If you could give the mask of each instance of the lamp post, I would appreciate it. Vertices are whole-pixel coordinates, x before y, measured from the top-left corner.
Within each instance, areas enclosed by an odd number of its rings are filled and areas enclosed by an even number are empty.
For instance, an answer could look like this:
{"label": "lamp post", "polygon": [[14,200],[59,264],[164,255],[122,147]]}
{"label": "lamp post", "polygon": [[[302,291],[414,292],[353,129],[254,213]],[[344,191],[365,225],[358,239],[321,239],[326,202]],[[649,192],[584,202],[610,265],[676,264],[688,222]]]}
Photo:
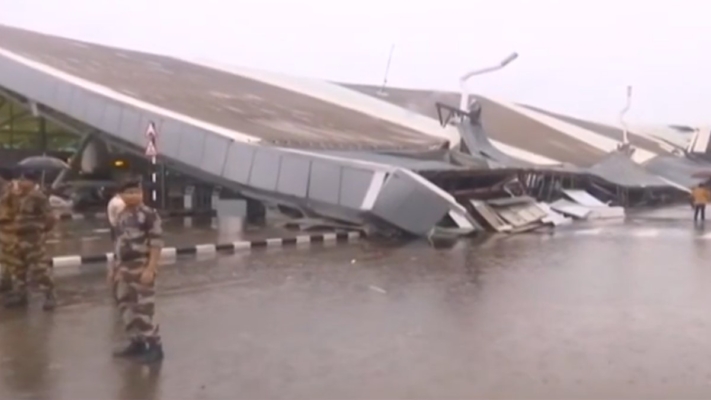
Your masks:
{"label": "lamp post", "polygon": [[460,79],[460,85],[461,93],[460,104],[459,108],[466,111],[468,107],[469,98],[469,94],[467,85],[467,81],[471,78],[475,76],[497,71],[503,68],[518,58],[518,53],[514,52],[504,59],[498,64],[494,66],[479,69],[470,71],[463,75]]}
{"label": "lamp post", "polygon": [[377,95],[382,97],[387,96],[386,87],[387,86],[389,73],[392,59],[395,48],[395,44],[392,44],[390,50],[387,61],[384,75],[383,82],[381,86],[377,92]]}
{"label": "lamp post", "polygon": [[626,147],[629,145],[628,132],[628,127],[624,118],[626,114],[629,110],[631,106],[632,86],[627,86],[627,92],[626,103],[624,107],[621,111],[619,115],[619,119],[622,130],[623,136],[622,138],[623,146]]}

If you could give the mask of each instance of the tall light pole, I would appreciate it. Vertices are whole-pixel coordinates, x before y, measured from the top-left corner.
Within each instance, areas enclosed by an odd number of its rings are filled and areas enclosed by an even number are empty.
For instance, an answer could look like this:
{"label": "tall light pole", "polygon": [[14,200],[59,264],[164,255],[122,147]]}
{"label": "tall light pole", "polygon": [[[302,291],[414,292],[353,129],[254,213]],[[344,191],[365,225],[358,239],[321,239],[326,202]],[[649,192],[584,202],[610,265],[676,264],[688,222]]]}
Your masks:
{"label": "tall light pole", "polygon": [[395,48],[395,44],[392,44],[390,50],[387,61],[383,80],[382,84],[377,93],[377,95],[382,96],[387,96],[386,88],[388,80],[390,69],[392,59]]}
{"label": "tall light pole", "polygon": [[471,78],[475,76],[497,71],[503,68],[518,58],[518,53],[514,52],[504,59],[498,64],[494,66],[479,69],[470,71],[463,75],[460,79],[460,85],[461,93],[460,104],[459,109],[467,111],[469,104],[469,93],[467,85],[467,81]]}
{"label": "tall light pole", "polygon": [[626,104],[619,114],[619,120],[622,127],[623,139],[622,137],[623,146],[627,147],[629,145],[628,130],[628,126],[624,118],[626,114],[629,110],[631,106],[632,90],[632,86],[627,86]]}

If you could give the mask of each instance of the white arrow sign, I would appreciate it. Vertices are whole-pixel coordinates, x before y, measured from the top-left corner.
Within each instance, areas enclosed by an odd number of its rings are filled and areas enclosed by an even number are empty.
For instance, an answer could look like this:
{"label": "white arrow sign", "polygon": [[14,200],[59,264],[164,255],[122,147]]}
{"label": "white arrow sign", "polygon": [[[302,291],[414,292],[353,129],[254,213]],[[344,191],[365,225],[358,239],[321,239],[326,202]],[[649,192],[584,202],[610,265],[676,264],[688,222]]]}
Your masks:
{"label": "white arrow sign", "polygon": [[149,138],[156,138],[157,136],[157,131],[153,122],[149,122],[145,135]]}
{"label": "white arrow sign", "polygon": [[149,157],[156,157],[157,155],[157,150],[153,142],[151,142],[153,141],[149,142],[146,148],[145,154]]}

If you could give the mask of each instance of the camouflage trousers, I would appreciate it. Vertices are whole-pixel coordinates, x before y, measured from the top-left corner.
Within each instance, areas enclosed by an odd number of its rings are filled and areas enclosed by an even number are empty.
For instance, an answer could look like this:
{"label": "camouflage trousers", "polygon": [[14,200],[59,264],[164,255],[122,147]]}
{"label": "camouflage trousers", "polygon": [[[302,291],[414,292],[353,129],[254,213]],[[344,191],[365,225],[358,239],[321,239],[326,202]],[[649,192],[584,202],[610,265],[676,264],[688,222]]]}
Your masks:
{"label": "camouflage trousers", "polygon": [[16,237],[8,234],[4,232],[0,232],[0,283],[6,284],[10,283],[12,279],[10,269],[7,265],[6,255],[5,255],[8,250],[10,250],[9,245],[14,241]]}
{"label": "camouflage trousers", "polygon": [[159,326],[154,322],[155,306],[155,282],[145,285],[140,282],[140,277],[146,263],[144,260],[121,262],[113,268],[116,280],[114,291],[119,311],[127,334],[132,341],[160,341]]}
{"label": "camouflage trousers", "polygon": [[[7,283],[11,282],[12,278],[9,267],[6,267],[6,263],[4,261],[3,263],[3,258],[2,254],[0,254],[0,283]],[[0,250],[1,253],[2,251],[3,250]]]}
{"label": "camouflage trousers", "polygon": [[15,237],[14,240],[3,240],[0,243],[0,262],[3,268],[1,279],[10,279],[14,292],[26,296],[29,283],[35,284],[39,286],[41,290],[48,294],[54,292],[54,283],[51,264],[47,256],[43,238],[39,237]]}

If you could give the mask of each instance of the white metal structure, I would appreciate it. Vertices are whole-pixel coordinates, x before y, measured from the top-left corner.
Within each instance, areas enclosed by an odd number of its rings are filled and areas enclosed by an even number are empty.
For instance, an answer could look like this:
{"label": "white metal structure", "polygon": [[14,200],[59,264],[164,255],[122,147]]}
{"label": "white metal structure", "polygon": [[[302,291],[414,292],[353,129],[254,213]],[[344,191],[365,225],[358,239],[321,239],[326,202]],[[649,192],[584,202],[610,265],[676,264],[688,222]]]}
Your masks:
{"label": "white metal structure", "polygon": [[628,126],[624,118],[626,114],[629,110],[631,106],[632,90],[632,86],[627,86],[627,90],[626,101],[625,107],[621,111],[619,117],[620,124],[622,128],[623,136],[622,141],[625,146],[629,145],[628,132]]}
{"label": "white metal structure", "polygon": [[518,53],[514,52],[504,59],[497,65],[470,71],[463,75],[460,79],[461,98],[460,99],[460,109],[467,110],[469,103],[469,92],[467,84],[468,80],[475,76],[497,71],[505,67],[518,58]]}

